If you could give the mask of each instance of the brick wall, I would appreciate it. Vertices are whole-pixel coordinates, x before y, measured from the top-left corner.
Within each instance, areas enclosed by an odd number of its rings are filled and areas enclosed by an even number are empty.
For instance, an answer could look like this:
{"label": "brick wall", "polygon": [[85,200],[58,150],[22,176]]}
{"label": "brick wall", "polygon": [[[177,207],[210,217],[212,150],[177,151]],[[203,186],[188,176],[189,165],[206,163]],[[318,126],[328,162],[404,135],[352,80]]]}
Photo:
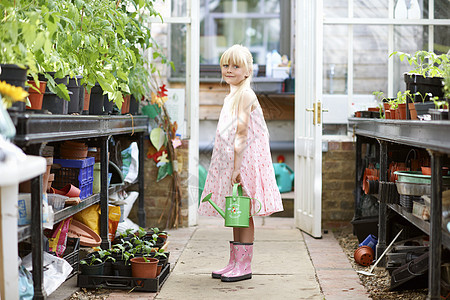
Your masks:
{"label": "brick wall", "polygon": [[[154,161],[145,157],[144,180],[145,180],[144,199],[144,205],[146,217],[146,227],[157,227],[161,229],[165,229],[169,210],[170,210],[170,199],[172,183],[172,176],[166,176],[163,180],[156,182],[158,170]],[[178,174],[179,176],[182,204],[181,206],[180,227],[188,227],[188,187],[187,183],[188,171],[188,148],[189,144],[187,140],[183,140],[182,145],[175,150],[179,161],[182,161],[183,165],[182,172]],[[138,206],[136,201],[130,213],[129,218],[136,223],[138,223],[137,211]],[[144,151],[147,153],[150,141],[149,143],[148,139],[145,143]]]}
{"label": "brick wall", "polygon": [[353,193],[355,186],[355,146],[354,142],[348,141],[328,141],[328,152],[323,152],[322,165],[322,221],[324,225],[331,222],[349,221],[353,218],[354,212],[354,197]]}

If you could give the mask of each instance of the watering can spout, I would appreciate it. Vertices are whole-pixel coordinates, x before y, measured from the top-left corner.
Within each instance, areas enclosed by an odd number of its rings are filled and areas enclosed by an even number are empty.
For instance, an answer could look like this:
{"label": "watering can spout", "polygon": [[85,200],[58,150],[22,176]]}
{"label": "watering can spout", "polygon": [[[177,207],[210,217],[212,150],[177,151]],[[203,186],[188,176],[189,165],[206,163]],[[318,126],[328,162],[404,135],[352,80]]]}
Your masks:
{"label": "watering can spout", "polygon": [[212,193],[211,193],[206,196],[205,197],[201,202],[209,202],[217,211],[225,220],[225,214],[223,210],[219,207],[212,201],[211,202]]}

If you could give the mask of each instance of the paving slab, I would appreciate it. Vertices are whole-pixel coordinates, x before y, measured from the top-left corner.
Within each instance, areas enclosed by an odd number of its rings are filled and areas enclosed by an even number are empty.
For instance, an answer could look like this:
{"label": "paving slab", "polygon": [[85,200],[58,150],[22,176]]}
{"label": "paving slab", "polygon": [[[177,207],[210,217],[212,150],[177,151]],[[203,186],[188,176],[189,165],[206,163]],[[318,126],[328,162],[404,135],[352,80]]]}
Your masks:
{"label": "paving slab", "polygon": [[155,299],[219,299],[235,297],[242,299],[252,298],[271,299],[324,299],[315,275],[315,271],[307,251],[306,245],[299,230],[290,228],[274,230],[274,228],[265,229],[262,223],[256,230],[254,248],[254,255],[252,267],[253,279],[232,283],[226,283],[211,277],[211,272],[226,265],[229,255],[229,241],[232,236],[231,228],[215,227],[210,223],[207,227],[203,226],[198,228],[186,246],[170,276]]}

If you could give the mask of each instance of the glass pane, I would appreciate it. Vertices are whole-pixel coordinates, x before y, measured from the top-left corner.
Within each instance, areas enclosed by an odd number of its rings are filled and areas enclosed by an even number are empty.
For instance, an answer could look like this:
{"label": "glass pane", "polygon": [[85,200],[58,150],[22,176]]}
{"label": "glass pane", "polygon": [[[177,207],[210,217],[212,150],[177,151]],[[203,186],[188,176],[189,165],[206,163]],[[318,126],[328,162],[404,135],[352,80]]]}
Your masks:
{"label": "glass pane", "polygon": [[336,17],[347,18],[348,16],[348,0],[323,0],[323,13],[325,18],[338,18]]}
{"label": "glass pane", "polygon": [[[428,50],[428,26],[394,26],[394,50],[413,54],[414,53],[419,50]],[[399,56],[393,56],[392,59],[394,59],[394,95],[399,91],[405,91],[406,87],[403,77],[404,72],[412,71],[413,67],[409,65],[405,59],[402,63],[398,57]]]}
{"label": "glass pane", "polygon": [[174,62],[175,67],[175,71],[171,70],[171,77],[185,77],[186,73],[186,24],[171,24],[170,27],[171,51],[171,55],[170,59]]}
{"label": "glass pane", "polygon": [[371,0],[369,5],[367,0],[354,0],[354,18],[388,18],[388,0]]}
{"label": "glass pane", "polygon": [[450,49],[450,26],[435,26],[434,29],[434,52],[438,54],[441,54],[448,53]]}
{"label": "glass pane", "polygon": [[[434,18],[437,19],[450,19],[450,1],[448,0],[434,0]],[[424,0],[422,5],[421,1],[419,1],[419,3],[424,12],[424,18],[428,18],[428,10],[429,0]]]}
{"label": "glass pane", "polygon": [[264,11],[267,13],[280,13],[280,4],[279,0],[265,0],[265,1]]}
{"label": "glass pane", "polygon": [[347,60],[348,27],[345,25],[324,25],[323,52],[323,94],[347,94]]}
{"label": "glass pane", "polygon": [[386,38],[388,35],[388,26],[371,26],[361,25],[359,26],[354,26],[354,37],[353,62],[354,66],[353,83],[353,93],[358,94],[371,95],[375,91],[382,91],[386,94],[387,92],[388,78],[387,74],[388,70],[388,42]]}
{"label": "glass pane", "polygon": [[[450,19],[450,1],[448,0],[435,0],[435,18],[438,19]],[[450,34],[447,30],[447,35],[449,35]]]}
{"label": "glass pane", "polygon": [[[187,2],[184,0],[172,0],[171,5],[171,11],[172,17],[186,17],[187,15]],[[170,5],[167,5],[167,0],[165,6],[167,7]]]}

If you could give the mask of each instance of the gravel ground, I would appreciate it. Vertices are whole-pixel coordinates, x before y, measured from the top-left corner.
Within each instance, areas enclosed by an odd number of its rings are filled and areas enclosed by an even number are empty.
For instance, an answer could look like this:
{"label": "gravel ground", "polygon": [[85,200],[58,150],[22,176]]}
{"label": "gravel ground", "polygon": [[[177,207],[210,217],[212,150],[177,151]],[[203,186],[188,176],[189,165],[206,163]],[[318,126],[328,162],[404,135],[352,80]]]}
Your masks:
{"label": "gravel ground", "polygon": [[[386,269],[376,267],[373,272],[376,276],[370,276],[358,274],[362,283],[366,288],[372,299],[380,300],[399,299],[427,299],[427,289],[415,290],[393,291],[389,291],[390,283],[390,275]],[[347,256],[354,270],[356,271],[360,270],[369,272],[370,267],[362,266],[356,263],[353,257],[354,252],[358,247],[358,239],[352,234],[351,229],[343,229],[335,231],[334,234],[340,245]]]}

